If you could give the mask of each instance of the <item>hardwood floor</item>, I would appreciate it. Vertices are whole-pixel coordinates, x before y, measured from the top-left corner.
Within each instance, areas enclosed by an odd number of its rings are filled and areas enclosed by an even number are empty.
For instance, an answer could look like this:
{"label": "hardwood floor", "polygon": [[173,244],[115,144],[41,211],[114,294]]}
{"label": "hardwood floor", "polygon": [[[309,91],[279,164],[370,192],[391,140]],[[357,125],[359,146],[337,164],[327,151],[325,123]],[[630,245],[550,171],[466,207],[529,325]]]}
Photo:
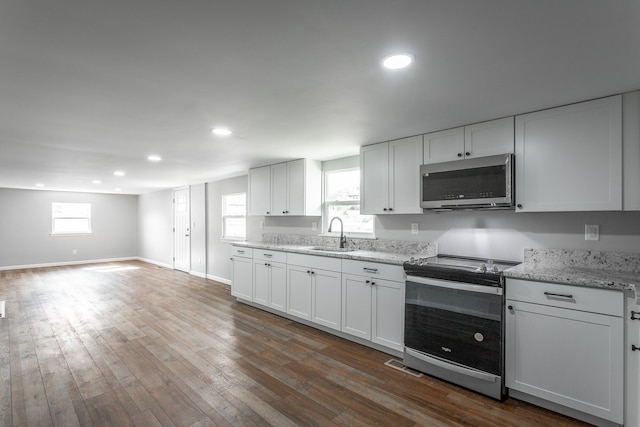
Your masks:
{"label": "hardwood floor", "polygon": [[418,378],[383,365],[391,356],[236,302],[225,285],[141,262],[118,263],[8,271],[0,272],[0,300],[6,300],[6,319],[0,319],[0,426],[74,426],[109,425],[116,426],[367,425],[380,426],[573,426],[581,423],[513,399],[501,403],[427,376]]}

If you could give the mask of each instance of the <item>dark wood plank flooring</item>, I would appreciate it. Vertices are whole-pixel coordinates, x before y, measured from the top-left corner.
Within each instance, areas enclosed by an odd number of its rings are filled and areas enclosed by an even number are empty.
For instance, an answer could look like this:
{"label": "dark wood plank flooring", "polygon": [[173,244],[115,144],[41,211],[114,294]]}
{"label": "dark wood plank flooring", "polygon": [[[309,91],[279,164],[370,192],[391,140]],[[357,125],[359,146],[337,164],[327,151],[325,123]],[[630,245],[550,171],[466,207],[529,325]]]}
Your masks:
{"label": "dark wood plank flooring", "polygon": [[383,365],[391,356],[236,302],[230,295],[229,286],[140,262],[119,263],[6,271],[0,272],[0,300],[6,300],[6,319],[0,319],[0,426],[250,426],[254,425],[383,426],[574,426],[582,423],[510,398],[504,404],[430,377],[417,378]]}

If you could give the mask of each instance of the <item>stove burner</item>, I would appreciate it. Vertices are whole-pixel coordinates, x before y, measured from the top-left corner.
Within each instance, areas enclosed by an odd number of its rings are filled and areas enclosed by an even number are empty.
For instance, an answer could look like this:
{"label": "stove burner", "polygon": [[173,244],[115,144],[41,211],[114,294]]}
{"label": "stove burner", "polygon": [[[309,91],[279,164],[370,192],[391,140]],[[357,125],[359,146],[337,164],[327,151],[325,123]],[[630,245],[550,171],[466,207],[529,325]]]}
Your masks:
{"label": "stove burner", "polygon": [[428,277],[446,280],[454,280],[464,282],[493,286],[501,286],[502,282],[503,271],[518,264],[517,262],[445,255],[439,255],[434,257],[411,259],[403,264],[406,274],[410,276]]}

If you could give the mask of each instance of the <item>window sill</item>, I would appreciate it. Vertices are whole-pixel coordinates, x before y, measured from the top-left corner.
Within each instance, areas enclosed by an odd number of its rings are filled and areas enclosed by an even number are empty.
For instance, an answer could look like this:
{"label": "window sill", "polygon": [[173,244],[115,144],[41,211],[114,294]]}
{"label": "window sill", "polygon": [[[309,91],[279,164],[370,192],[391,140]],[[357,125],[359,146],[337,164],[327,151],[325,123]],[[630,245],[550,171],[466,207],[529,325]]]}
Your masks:
{"label": "window sill", "polygon": [[235,243],[241,242],[245,242],[247,241],[246,238],[235,238],[223,237],[225,238],[220,238],[221,243],[222,242]]}
{"label": "window sill", "polygon": [[52,237],[79,236],[89,236],[93,234],[94,233],[91,232],[87,233],[50,233],[51,238]]}

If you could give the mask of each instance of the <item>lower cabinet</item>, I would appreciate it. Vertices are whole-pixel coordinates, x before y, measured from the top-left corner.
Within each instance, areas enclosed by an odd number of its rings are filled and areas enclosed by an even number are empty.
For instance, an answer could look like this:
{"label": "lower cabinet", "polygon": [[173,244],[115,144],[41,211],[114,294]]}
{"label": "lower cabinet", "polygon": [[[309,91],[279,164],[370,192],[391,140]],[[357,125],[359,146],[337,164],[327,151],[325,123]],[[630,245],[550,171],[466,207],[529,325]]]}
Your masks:
{"label": "lower cabinet", "polygon": [[[403,351],[404,313],[404,287],[402,267],[358,261],[343,261],[342,295],[342,331],[347,333],[399,351]],[[393,278],[399,280],[387,280]]]}
{"label": "lower cabinet", "polygon": [[626,297],[625,317],[626,327],[625,358],[626,397],[625,400],[626,405],[625,414],[625,426],[634,427],[640,427],[640,304],[636,303],[635,295]]}
{"label": "lower cabinet", "polygon": [[231,289],[231,294],[237,298],[239,298],[251,301],[253,297],[253,271],[252,264],[253,250],[249,248],[244,248],[232,247],[232,257],[231,259],[233,264],[232,269],[233,273]]}
{"label": "lower cabinet", "polygon": [[253,289],[253,302],[265,305],[280,311],[286,311],[286,264],[283,263],[269,262],[262,260],[254,260],[253,267],[254,286]]}
{"label": "lower cabinet", "polygon": [[550,408],[562,412],[562,408],[568,408],[567,415],[598,423],[591,416],[619,424],[623,424],[624,378],[623,350],[624,346],[623,296],[622,292],[513,279],[507,279],[506,290],[506,385],[510,390],[510,395],[517,398],[534,397],[532,402],[544,406],[544,402],[551,402]]}

